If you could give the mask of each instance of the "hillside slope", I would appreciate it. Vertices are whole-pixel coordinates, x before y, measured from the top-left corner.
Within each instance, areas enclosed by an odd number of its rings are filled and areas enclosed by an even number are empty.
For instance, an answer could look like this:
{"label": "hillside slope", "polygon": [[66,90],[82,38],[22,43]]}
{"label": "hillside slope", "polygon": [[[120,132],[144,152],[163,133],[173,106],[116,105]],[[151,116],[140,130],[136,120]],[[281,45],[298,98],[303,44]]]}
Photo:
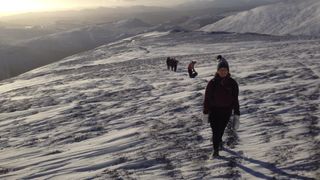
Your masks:
{"label": "hillside slope", "polygon": [[[296,40],[276,41],[268,36],[223,34],[167,33],[154,32],[137,36],[100,47],[90,51],[67,58],[62,61],[39,68],[6,81],[0,83],[0,133],[0,179],[13,179],[213,179],[217,178],[256,179],[316,179],[319,175],[319,130],[319,110],[320,40]],[[213,76],[216,67],[215,56],[222,53],[229,61],[231,74],[240,84],[241,125],[237,133],[227,129],[224,139],[224,149],[221,153],[222,158],[213,160],[209,157],[212,150],[210,126],[201,120],[203,95],[207,83]],[[166,56],[175,56],[180,62],[177,72],[167,71],[165,63]],[[186,70],[187,64],[192,60],[197,60],[196,69],[200,74],[196,79],[189,79]]]}
{"label": "hillside slope", "polygon": [[230,16],[210,25],[201,28],[202,31],[210,32],[215,31],[222,31],[243,33],[247,32],[264,34],[281,35],[291,34],[292,35],[303,35],[320,36],[320,1],[315,0],[311,0],[301,1],[294,0],[292,1],[287,1],[275,4],[263,6],[247,11],[239,13],[235,15]]}

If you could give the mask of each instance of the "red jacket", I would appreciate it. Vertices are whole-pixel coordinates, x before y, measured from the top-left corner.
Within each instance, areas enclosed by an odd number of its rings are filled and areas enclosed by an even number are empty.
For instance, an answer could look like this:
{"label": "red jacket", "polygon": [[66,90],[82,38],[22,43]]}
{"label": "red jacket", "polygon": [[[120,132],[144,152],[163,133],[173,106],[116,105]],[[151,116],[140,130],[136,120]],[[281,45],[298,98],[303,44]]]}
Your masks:
{"label": "red jacket", "polygon": [[190,63],[188,66],[188,70],[194,70],[194,63]]}

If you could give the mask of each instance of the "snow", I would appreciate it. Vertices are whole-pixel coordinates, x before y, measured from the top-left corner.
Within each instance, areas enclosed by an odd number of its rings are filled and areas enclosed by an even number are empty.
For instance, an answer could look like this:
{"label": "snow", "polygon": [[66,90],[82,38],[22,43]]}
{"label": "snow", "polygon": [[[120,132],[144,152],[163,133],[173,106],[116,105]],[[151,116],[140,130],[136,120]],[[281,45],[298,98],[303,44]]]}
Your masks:
{"label": "snow", "polygon": [[202,31],[210,32],[215,31],[222,31],[244,33],[248,32],[264,34],[281,35],[291,34],[292,35],[301,35],[320,36],[320,1],[316,0],[307,0],[303,1],[295,0],[291,0],[269,5],[268,5],[255,8],[251,10],[242,12],[225,18],[215,23],[206,26],[201,28]]}
{"label": "snow", "polygon": [[[320,39],[301,39],[294,37],[278,37],[249,34],[187,32],[172,33],[153,32],[139,35],[109,44],[66,58],[61,61],[36,69],[16,77],[0,82],[0,96],[0,179],[174,179],[314,179],[319,177],[319,103]],[[220,152],[223,158],[211,160],[210,155],[212,150],[210,126],[202,121],[202,104],[204,91],[207,83],[213,76],[216,66],[215,56],[223,54],[229,62],[231,74],[240,84],[240,129],[236,132],[227,129],[224,136],[224,150]],[[179,60],[178,71],[174,72],[166,70],[165,60],[167,56],[174,56]],[[190,60],[197,60],[196,69],[200,75],[195,80],[188,77],[186,69]]]}

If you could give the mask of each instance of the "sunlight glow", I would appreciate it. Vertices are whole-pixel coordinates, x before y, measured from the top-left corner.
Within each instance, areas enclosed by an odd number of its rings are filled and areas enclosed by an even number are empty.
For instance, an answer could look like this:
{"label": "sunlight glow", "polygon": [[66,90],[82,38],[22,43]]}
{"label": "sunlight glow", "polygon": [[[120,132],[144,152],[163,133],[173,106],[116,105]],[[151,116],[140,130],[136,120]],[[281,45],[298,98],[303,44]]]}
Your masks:
{"label": "sunlight glow", "polygon": [[163,6],[175,4],[185,0],[174,0],[176,1],[168,0],[163,0],[159,1],[153,0],[0,0],[0,16],[16,14],[28,12],[50,11],[57,10],[80,9],[84,8],[97,7],[105,6],[104,7],[130,6],[139,5],[154,6],[152,5],[159,6]]}
{"label": "sunlight glow", "polygon": [[7,15],[21,13],[28,12],[45,11],[59,9],[63,9],[68,8],[62,3],[56,3],[58,2],[57,0],[55,4],[54,1],[40,0],[0,0],[0,15]]}

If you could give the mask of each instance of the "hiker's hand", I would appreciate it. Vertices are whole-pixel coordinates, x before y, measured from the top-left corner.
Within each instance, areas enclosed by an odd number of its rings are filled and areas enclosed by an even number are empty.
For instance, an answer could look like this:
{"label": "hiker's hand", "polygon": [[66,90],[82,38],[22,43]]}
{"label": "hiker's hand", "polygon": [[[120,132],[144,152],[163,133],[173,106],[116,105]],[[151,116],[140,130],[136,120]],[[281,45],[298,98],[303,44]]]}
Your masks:
{"label": "hiker's hand", "polygon": [[240,122],[239,119],[240,121],[240,116],[238,115],[234,115],[233,118],[233,129],[237,130],[238,129],[239,129]]}

